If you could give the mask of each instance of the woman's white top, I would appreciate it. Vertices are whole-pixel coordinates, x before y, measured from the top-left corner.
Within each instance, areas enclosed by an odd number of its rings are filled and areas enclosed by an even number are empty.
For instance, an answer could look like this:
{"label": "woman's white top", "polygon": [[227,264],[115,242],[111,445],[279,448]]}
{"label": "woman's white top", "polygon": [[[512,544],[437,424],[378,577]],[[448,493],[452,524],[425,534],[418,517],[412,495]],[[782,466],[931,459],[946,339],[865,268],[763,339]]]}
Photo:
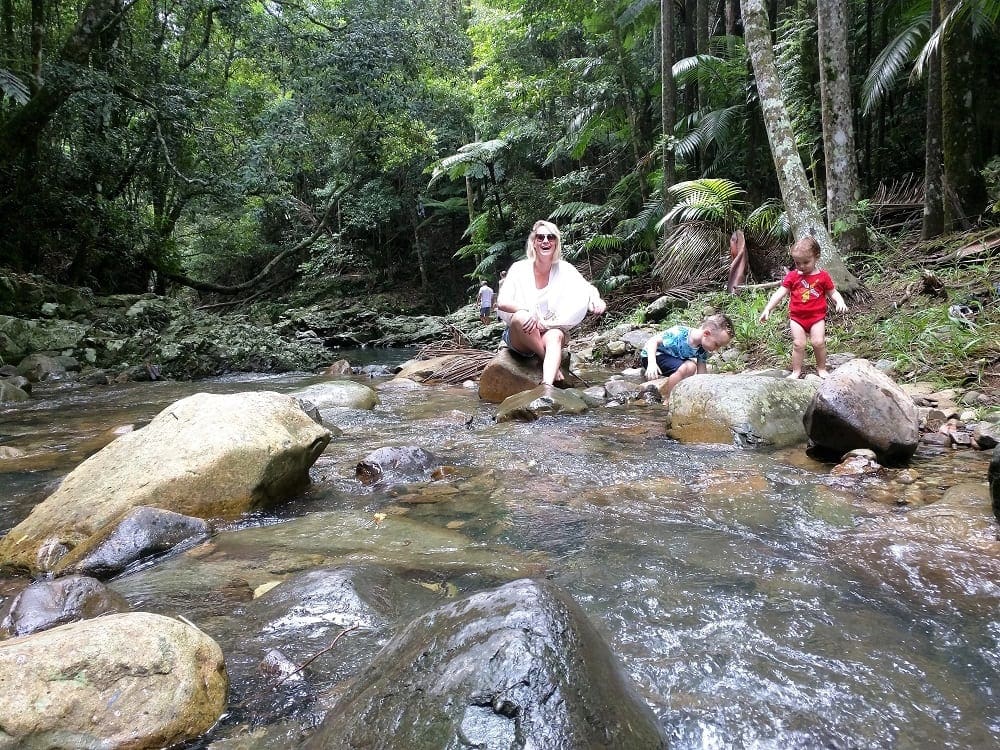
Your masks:
{"label": "woman's white top", "polygon": [[[498,294],[497,305],[510,304],[533,313],[549,327],[570,328],[580,323],[588,312],[591,300],[599,296],[596,289],[565,259],[552,264],[546,286],[541,289],[536,289],[532,260],[523,259],[515,262],[510,268],[505,281]],[[500,310],[499,315],[508,325],[513,314]]]}

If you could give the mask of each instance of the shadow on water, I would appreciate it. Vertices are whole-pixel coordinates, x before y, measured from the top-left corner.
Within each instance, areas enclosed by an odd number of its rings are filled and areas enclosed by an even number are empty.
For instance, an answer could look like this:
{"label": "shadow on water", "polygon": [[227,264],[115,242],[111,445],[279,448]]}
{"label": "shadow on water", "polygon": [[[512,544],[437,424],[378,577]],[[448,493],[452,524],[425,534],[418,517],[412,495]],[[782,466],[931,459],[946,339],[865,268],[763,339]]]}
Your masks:
{"label": "shadow on water", "polygon": [[[297,747],[304,728],[320,718],[341,682],[397,628],[379,624],[352,633],[304,670],[307,679],[279,685],[259,667],[268,649],[278,648],[297,665],[327,648],[345,624],[316,611],[281,617],[261,607],[260,592],[277,582],[321,568],[370,564],[393,571],[402,621],[435,602],[526,575],[548,577],[573,596],[603,631],[677,748],[993,748],[1000,739],[1000,707],[995,695],[1000,656],[1000,559],[895,542],[888,530],[868,539],[865,530],[891,520],[891,508],[868,497],[886,489],[876,482],[840,482],[796,451],[768,455],[721,446],[683,446],[666,437],[659,407],[611,408],[529,424],[492,422],[495,407],[480,403],[474,390],[444,386],[414,390],[380,388],[380,405],[370,412],[343,412],[333,417],[342,431],[313,467],[313,485],[285,505],[224,527],[210,542],[112,582],[137,608],[186,617],[220,641],[233,682],[230,712],[213,735],[218,746]],[[3,441],[27,452],[4,468],[0,528],[12,527],[75,464],[113,438],[115,426],[143,423],[172,400],[196,391],[291,390],[316,381],[313,376],[283,376],[58,391],[4,414]],[[355,466],[370,450],[386,445],[419,445],[434,454],[443,476],[364,486],[355,477]],[[928,459],[928,471],[948,472],[949,457]],[[975,458],[959,471],[986,474]]]}

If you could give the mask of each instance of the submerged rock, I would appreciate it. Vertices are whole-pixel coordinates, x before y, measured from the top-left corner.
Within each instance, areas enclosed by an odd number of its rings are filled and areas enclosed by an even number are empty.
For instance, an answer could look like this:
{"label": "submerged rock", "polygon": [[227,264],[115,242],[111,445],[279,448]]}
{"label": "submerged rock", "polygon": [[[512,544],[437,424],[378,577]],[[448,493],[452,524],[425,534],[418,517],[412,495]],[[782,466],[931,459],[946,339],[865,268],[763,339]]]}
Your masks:
{"label": "submerged rock", "polygon": [[61,557],[99,532],[129,509],[143,504],[201,518],[235,518],[246,511],[282,501],[309,484],[309,469],[330,441],[330,433],[311,420],[293,397],[269,392],[223,395],[197,394],[170,405],[142,429],[121,436],[72,471],[53,494],[34,508],[29,516],[0,540],[0,565],[35,571],[53,571]]}
{"label": "submerged rock", "polygon": [[520,579],[494,590],[479,593],[435,609],[414,621],[381,650],[370,667],[345,690],[313,737],[304,746],[309,750],[362,747],[427,748],[475,747],[523,750],[530,748],[628,748],[632,750],[655,750],[668,745],[652,713],[629,684],[620,665],[579,607],[550,583]]}
{"label": "submerged rock", "polygon": [[432,454],[417,446],[400,446],[396,447],[380,447],[366,456],[356,466],[356,478],[364,484],[373,484],[386,478],[393,479],[408,479],[421,478],[426,471],[436,464],[437,460]]}
{"label": "submerged rock", "polygon": [[163,748],[200,736],[216,722],[227,704],[228,681],[222,654],[217,644],[200,630],[174,619],[147,613],[125,613],[65,625],[44,632],[0,643],[0,692],[3,702],[1,739],[6,747],[83,748]]}
{"label": "submerged rock", "polygon": [[79,574],[49,581],[40,581],[33,583],[15,597],[1,610],[0,635],[17,637],[37,632],[70,622],[91,618],[111,613],[126,612],[130,609],[126,600],[96,579]]}
{"label": "submerged rock", "polygon": [[544,385],[539,385],[527,391],[510,396],[501,404],[496,416],[497,422],[516,421],[533,421],[543,416],[555,416],[561,414],[579,414],[588,410],[587,402],[571,390],[563,390]]}

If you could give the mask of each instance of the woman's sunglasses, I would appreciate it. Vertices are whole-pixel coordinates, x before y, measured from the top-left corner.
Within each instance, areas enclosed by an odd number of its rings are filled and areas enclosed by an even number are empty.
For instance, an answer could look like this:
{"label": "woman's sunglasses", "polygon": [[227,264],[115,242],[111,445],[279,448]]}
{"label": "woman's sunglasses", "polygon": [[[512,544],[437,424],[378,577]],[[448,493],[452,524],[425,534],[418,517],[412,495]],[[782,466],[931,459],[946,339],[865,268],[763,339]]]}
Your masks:
{"label": "woman's sunglasses", "polygon": [[554,242],[558,240],[557,235],[553,234],[549,234],[535,234],[535,240],[542,241],[546,240]]}

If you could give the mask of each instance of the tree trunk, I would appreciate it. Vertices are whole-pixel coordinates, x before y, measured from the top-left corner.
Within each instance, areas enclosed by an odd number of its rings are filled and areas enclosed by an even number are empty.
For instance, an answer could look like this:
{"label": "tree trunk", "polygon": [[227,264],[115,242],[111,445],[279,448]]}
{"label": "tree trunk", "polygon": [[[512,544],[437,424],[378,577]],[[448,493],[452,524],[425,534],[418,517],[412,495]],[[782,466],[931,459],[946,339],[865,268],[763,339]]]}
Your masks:
{"label": "tree trunk", "polygon": [[661,0],[660,47],[661,95],[661,115],[663,139],[662,160],[662,195],[664,214],[670,209],[670,201],[668,190],[676,181],[675,159],[672,140],[673,128],[676,118],[676,89],[672,71],[674,59],[673,49],[674,33],[674,17],[673,0]]}
{"label": "tree trunk", "polygon": [[[14,114],[0,129],[0,173],[22,153],[33,148],[42,131],[73,91],[69,78],[65,74],[43,84],[27,103],[16,110]],[[81,66],[87,65],[89,56],[108,24],[121,9],[120,0],[91,0],[82,13],[79,21],[61,49],[59,60]]]}
{"label": "tree trunk", "polygon": [[[704,55],[709,53],[709,19],[710,15],[709,8],[709,0],[697,0],[696,5],[696,44],[697,54]],[[698,88],[698,101],[700,109],[705,110],[708,108],[707,86],[699,81]]]}
{"label": "tree trunk", "polygon": [[[941,235],[944,231],[944,217],[942,171],[942,155],[941,140],[942,134],[941,69],[940,48],[929,60],[927,80],[925,170],[922,239],[929,239]],[[939,27],[941,17],[939,0],[932,0],[931,33]]]}
{"label": "tree trunk", "polygon": [[[942,143],[944,170],[944,208],[947,228],[968,227],[970,223],[968,217],[979,213],[985,201],[985,189],[976,168],[975,154],[977,145],[974,103],[976,95],[973,89],[976,82],[972,35],[968,28],[960,24],[954,24],[943,36],[941,45]],[[943,19],[956,4],[957,0],[941,0],[941,15]]]}
{"label": "tree trunk", "polygon": [[861,196],[858,176],[850,82],[848,41],[849,21],[847,0],[824,0],[817,5],[819,62],[823,139],[826,182],[827,210],[827,225],[831,232],[836,232],[841,250],[848,255],[867,247],[866,231],[859,221],[855,206]]}
{"label": "tree trunk", "polygon": [[812,234],[819,242],[824,259],[823,263],[842,292],[849,293],[859,288],[859,282],[847,269],[831,236],[827,230],[814,200],[796,144],[787,110],[781,94],[781,82],[776,68],[769,26],[763,0],[741,0],[746,43],[750,55],[771,151],[783,200],[796,239]]}

